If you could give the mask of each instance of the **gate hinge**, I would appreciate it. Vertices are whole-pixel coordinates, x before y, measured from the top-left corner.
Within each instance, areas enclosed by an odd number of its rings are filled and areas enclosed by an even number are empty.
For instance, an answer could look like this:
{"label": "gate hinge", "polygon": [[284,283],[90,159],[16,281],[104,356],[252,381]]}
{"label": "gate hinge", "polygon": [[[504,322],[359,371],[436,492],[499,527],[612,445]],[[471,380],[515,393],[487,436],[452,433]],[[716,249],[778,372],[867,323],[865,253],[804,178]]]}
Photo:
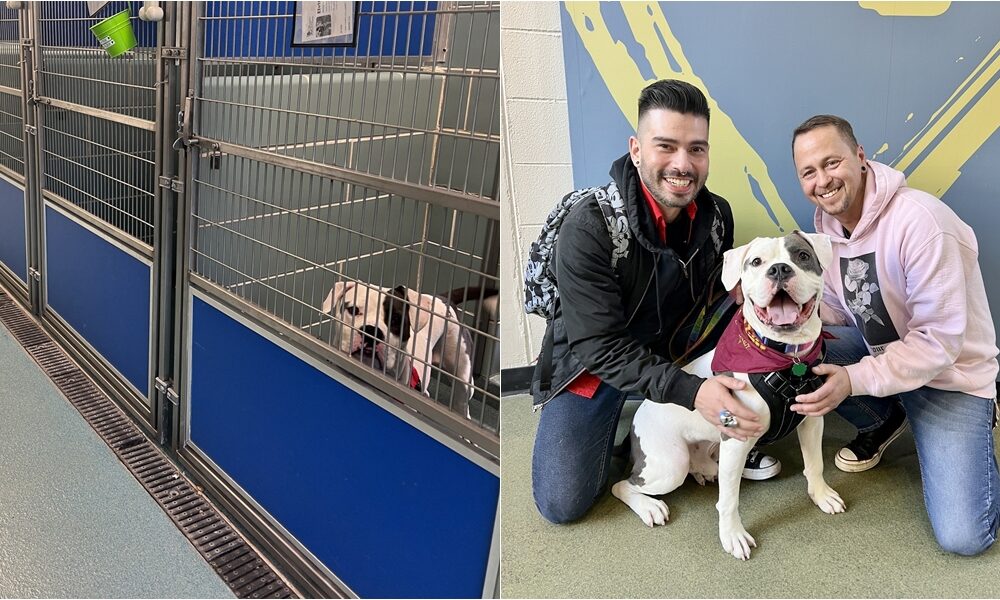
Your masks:
{"label": "gate hinge", "polygon": [[159,186],[166,188],[178,193],[183,193],[184,189],[183,182],[176,178],[172,178],[167,176],[159,176]]}
{"label": "gate hinge", "polygon": [[155,389],[164,394],[170,403],[177,406],[179,401],[179,397],[177,393],[170,383],[158,377],[155,380]]}
{"label": "gate hinge", "polygon": [[24,128],[25,132],[30,135],[36,135],[37,131],[36,127],[33,125],[25,125]]}
{"label": "gate hinge", "polygon": [[187,59],[188,55],[188,52],[186,48],[178,47],[162,47],[160,50],[160,59]]}
{"label": "gate hinge", "polygon": [[36,281],[40,281],[41,277],[40,271],[37,269],[29,266],[28,271],[29,276]]}

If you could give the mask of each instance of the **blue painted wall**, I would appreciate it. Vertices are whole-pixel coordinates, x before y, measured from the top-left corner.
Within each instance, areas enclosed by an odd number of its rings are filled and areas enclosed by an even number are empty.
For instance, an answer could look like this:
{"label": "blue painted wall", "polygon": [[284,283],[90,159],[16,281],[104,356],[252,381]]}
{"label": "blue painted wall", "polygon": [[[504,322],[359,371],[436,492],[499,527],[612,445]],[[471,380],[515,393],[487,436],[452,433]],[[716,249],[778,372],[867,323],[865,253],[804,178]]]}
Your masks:
{"label": "blue painted wall", "polygon": [[46,287],[49,306],[81,335],[143,395],[148,397],[148,386],[150,351],[150,293],[151,277],[150,266],[49,206],[46,206]]}
{"label": "blue painted wall", "polygon": [[4,179],[0,179],[0,261],[24,282],[27,283],[26,229],[24,191],[21,187],[13,185]]}

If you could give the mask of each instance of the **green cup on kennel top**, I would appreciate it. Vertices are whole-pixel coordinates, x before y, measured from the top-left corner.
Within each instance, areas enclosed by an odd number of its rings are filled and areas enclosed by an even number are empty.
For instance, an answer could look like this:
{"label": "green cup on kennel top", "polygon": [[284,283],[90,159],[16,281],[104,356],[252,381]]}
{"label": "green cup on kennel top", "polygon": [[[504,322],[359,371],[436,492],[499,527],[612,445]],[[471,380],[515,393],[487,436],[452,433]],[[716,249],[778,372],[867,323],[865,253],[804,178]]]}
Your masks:
{"label": "green cup on kennel top", "polygon": [[125,9],[101,21],[90,28],[101,46],[110,57],[116,57],[137,45],[130,19],[129,10]]}

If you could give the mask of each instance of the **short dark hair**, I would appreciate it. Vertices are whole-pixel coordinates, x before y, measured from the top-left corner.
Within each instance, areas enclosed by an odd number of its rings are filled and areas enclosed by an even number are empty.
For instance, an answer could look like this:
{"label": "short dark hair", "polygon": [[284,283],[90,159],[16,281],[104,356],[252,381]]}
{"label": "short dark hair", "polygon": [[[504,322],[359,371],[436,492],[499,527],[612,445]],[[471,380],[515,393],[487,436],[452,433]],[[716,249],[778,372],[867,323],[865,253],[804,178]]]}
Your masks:
{"label": "short dark hair", "polygon": [[664,109],[684,114],[692,114],[705,117],[708,122],[710,118],[710,112],[706,96],[698,88],[684,81],[673,79],[663,79],[649,85],[641,91],[638,101],[638,116],[640,120],[649,111],[655,109]]}
{"label": "short dark hair", "polygon": [[843,140],[854,148],[859,145],[854,134],[852,127],[849,122],[840,117],[832,115],[816,115],[805,121],[794,130],[792,138],[792,146],[794,154],[794,143],[798,136],[818,128],[828,126],[832,126],[836,128]]}

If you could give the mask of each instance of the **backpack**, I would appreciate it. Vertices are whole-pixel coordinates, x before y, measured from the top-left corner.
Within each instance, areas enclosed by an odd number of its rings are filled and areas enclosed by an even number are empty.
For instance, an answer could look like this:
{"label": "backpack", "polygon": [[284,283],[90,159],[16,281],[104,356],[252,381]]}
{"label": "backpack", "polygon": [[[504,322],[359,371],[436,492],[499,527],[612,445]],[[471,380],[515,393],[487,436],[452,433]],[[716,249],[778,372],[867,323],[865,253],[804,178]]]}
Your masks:
{"label": "backpack", "polygon": [[593,195],[605,218],[612,244],[612,252],[609,258],[611,266],[615,268],[619,259],[627,257],[630,238],[630,231],[623,201],[616,185],[614,181],[604,187],[595,187],[574,191],[561,199],[547,217],[538,239],[531,244],[525,269],[525,313],[539,315],[547,320],[551,318],[559,295],[550,269],[552,252],[558,238],[559,229],[568,214],[579,202]]}

